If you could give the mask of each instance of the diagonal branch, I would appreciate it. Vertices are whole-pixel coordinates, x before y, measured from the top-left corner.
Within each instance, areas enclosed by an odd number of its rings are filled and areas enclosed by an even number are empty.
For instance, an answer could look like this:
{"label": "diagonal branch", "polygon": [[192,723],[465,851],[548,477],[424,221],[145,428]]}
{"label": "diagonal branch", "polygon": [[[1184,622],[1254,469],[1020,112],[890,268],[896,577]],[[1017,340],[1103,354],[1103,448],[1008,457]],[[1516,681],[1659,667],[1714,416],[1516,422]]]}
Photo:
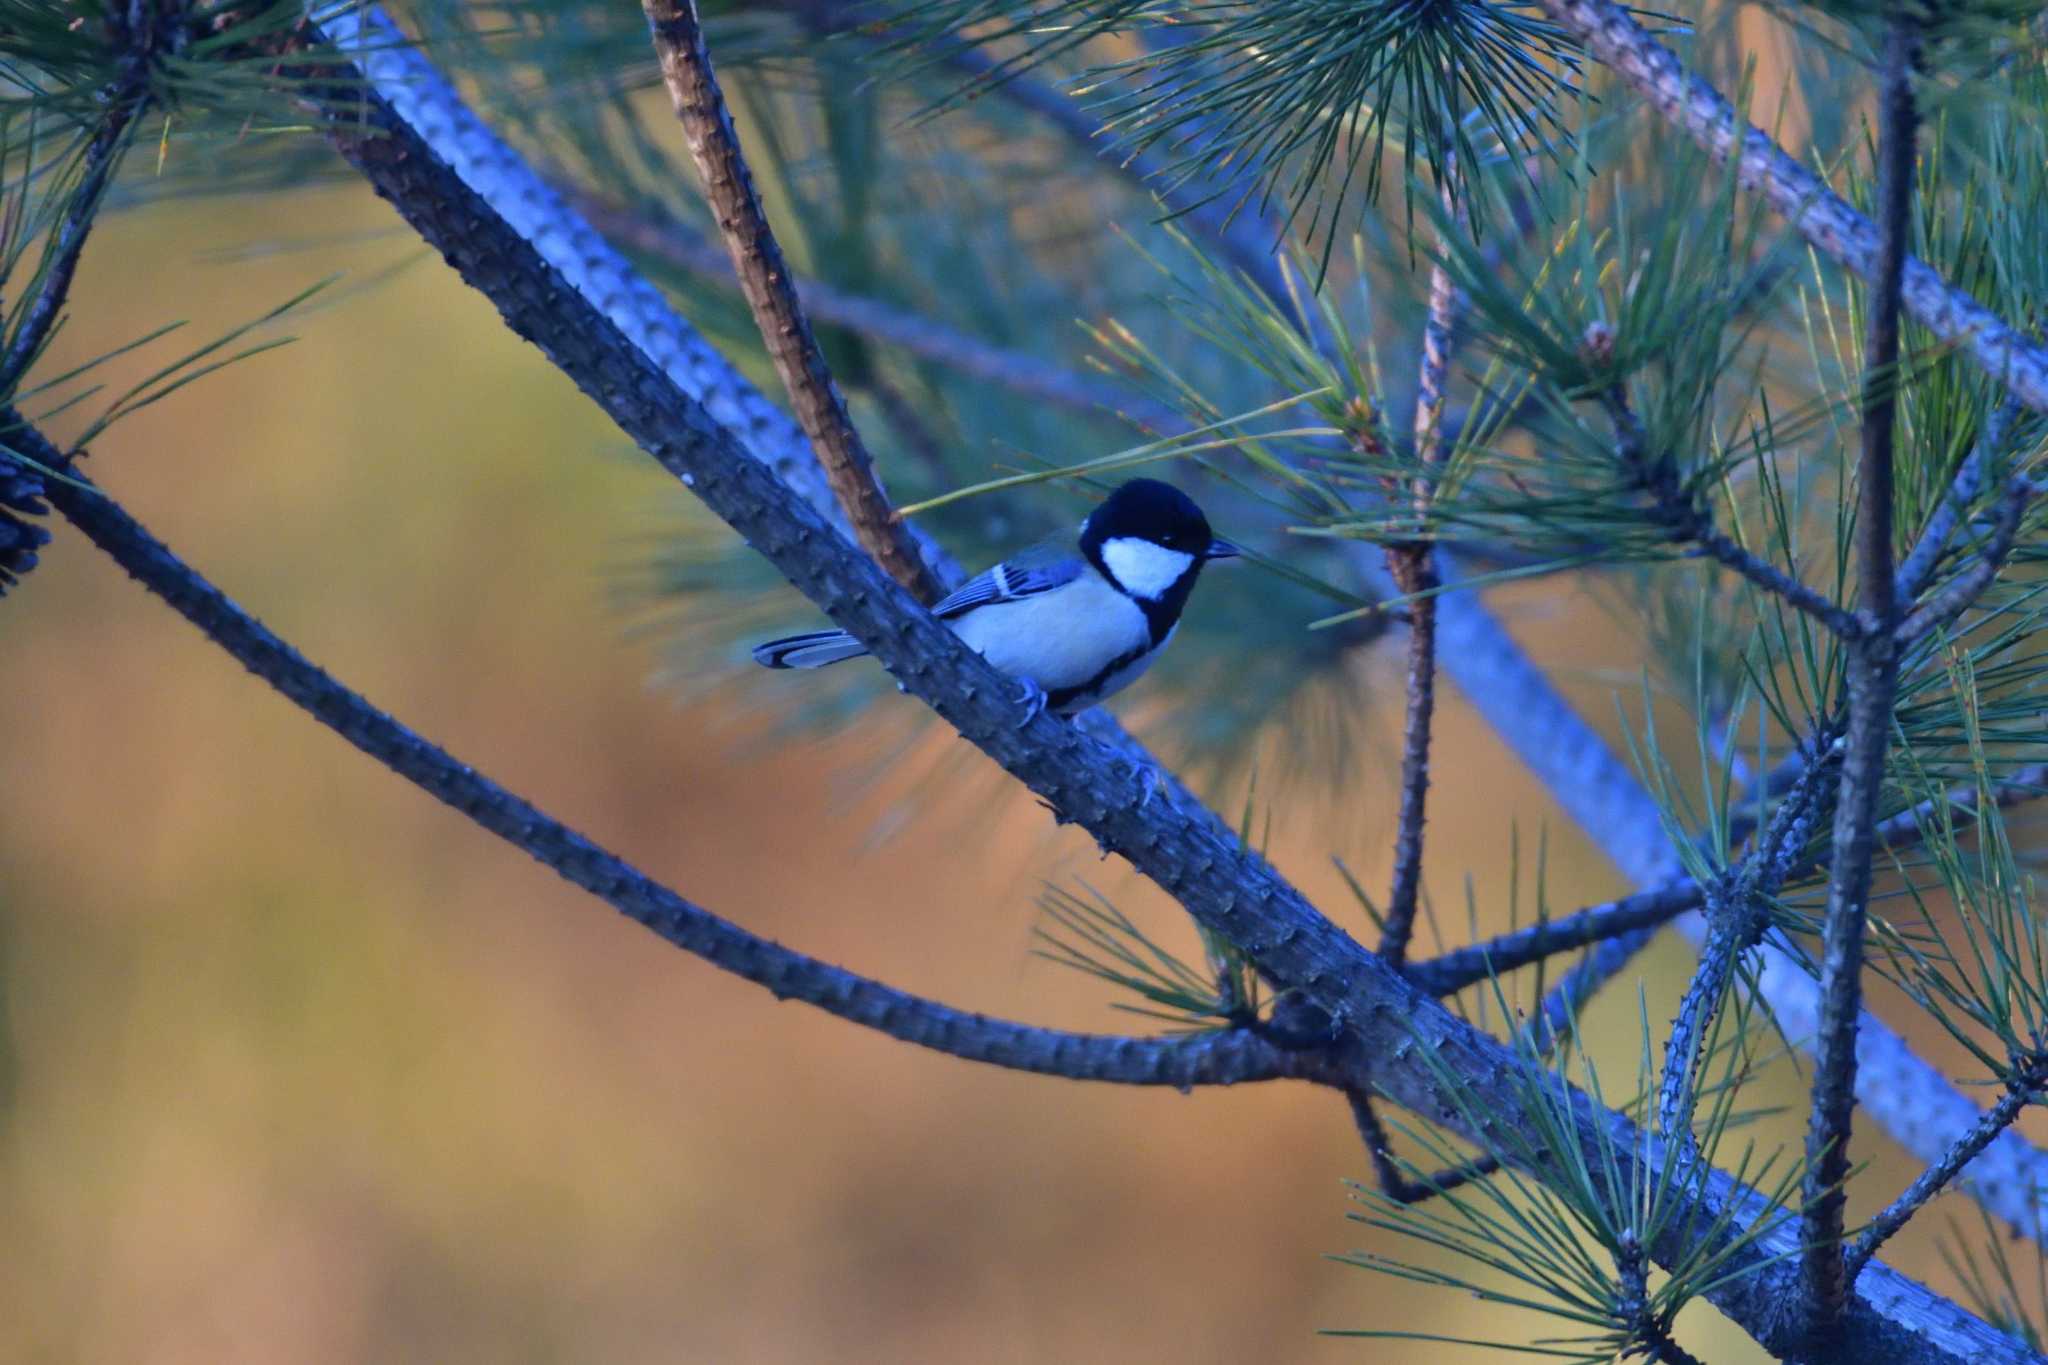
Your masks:
{"label": "diagonal branch", "polygon": [[[1686,71],[1676,57],[1613,0],[1540,0],[1543,12],[1718,161],[1737,157],[1739,183],[1760,194],[1814,247],[1869,283],[1884,278],[1884,237],[1878,226],[1855,210],[1760,130],[1742,119],[1728,100],[1703,79]],[[1942,341],[1966,350],[1984,372],[2035,412],[2048,412],[2048,351],[1915,258],[1903,257],[1899,291],[1905,313]]]}
{"label": "diagonal branch", "polygon": [[[1173,1039],[1081,1034],[989,1018],[919,997],[761,938],[682,897],[420,736],[339,682],[234,604],[105,495],[76,483],[52,483],[50,501],[101,549],[246,668],[371,758],[671,943],[786,1000],[797,1000],[892,1037],[970,1061],[1069,1079],[1185,1088],[1324,1075],[1329,1070],[1316,1053],[1283,1050],[1248,1030],[1228,1030]],[[53,468],[63,465],[63,455],[11,410],[0,414],[10,440]]]}
{"label": "diagonal branch", "polygon": [[1847,1254],[1845,1274],[1853,1281],[1881,1245],[1905,1225],[1916,1212],[1954,1180],[1985,1148],[2011,1125],[2034,1095],[2022,1085],[2010,1085],[1993,1107],[1938,1160],[1932,1164],[1867,1226]]}
{"label": "diagonal branch", "polygon": [[1645,430],[1620,384],[1607,389],[1601,401],[1615,430],[1618,460],[1631,471],[1652,502],[1650,514],[1673,538],[1693,543],[1703,554],[1794,607],[1816,618],[1841,638],[1851,638],[1860,630],[1860,622],[1829,598],[1739,545],[1721,530],[1682,486],[1673,463],[1666,455],[1651,452]]}
{"label": "diagonal branch", "polygon": [[1943,589],[1914,608],[1895,628],[1896,643],[1902,647],[1952,623],[1989,588],[2005,565],[2017,535],[2021,519],[2036,488],[2026,476],[2018,475],[2009,480],[2000,498],[1993,523],[1975,561]]}
{"label": "diagonal branch", "polygon": [[64,306],[76,269],[106,191],[126,146],[129,129],[142,106],[140,87],[144,56],[131,61],[129,74],[110,96],[111,103],[82,152],[81,176],[48,240],[38,272],[36,293],[0,361],[0,396],[11,396],[55,328]]}
{"label": "diagonal branch", "polygon": [[1993,409],[1977,439],[1915,544],[1899,565],[1894,595],[1903,602],[1917,598],[1932,582],[1943,551],[2003,455],[2010,428],[2018,413],[2018,404],[2008,396]]}
{"label": "diagonal branch", "polygon": [[1921,51],[1917,20],[1901,11],[1889,23],[1885,40],[1878,151],[1878,199],[1883,241],[1871,284],[1864,362],[1862,428],[1854,535],[1864,633],[1846,642],[1849,710],[1832,839],[1832,862],[1822,939],[1820,1026],[1808,1130],[1803,1213],[1804,1277],[1815,1334],[1826,1332],[1844,1309],[1849,1285],[1842,1248],[1849,1138],[1853,1119],[1867,903],[1871,884],[1876,816],[1893,722],[1897,672],[1895,569],[1893,550],[1893,452],[1902,286],[1909,238],[1918,117],[1913,84]]}
{"label": "diagonal branch", "polygon": [[860,544],[921,602],[936,601],[942,590],[877,482],[871,457],[850,418],[796,294],[793,279],[762,208],[712,67],[694,0],[642,0],[659,63],[691,153],[763,340]]}

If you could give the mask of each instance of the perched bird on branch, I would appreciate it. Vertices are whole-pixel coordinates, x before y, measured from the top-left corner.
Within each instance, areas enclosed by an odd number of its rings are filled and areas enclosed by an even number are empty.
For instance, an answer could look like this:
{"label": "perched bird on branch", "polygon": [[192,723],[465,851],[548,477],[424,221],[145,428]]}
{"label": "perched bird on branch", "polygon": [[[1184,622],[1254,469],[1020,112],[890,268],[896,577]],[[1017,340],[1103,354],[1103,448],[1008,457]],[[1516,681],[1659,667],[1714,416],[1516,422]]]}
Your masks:
{"label": "perched bird on branch", "polygon": [[[932,612],[1000,670],[1022,681],[1034,712],[1048,707],[1060,715],[1075,714],[1119,691],[1143,674],[1171,638],[1203,565],[1239,555],[1239,547],[1215,536],[1199,506],[1177,487],[1142,477],[1122,484],[1088,516],[1075,537],[1061,536],[989,568],[935,605]],[[865,655],[868,649],[842,630],[792,635],[753,648],[755,661],[772,668],[814,668]]]}

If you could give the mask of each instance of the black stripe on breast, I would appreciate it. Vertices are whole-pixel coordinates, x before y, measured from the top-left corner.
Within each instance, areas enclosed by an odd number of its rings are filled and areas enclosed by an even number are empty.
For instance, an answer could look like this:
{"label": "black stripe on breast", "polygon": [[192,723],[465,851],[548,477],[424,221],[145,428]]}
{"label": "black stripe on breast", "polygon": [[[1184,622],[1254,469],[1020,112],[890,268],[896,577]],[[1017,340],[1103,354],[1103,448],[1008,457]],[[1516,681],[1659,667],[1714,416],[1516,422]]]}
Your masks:
{"label": "black stripe on breast", "polygon": [[1113,659],[1089,679],[1075,686],[1053,690],[1047,693],[1048,707],[1057,712],[1064,712],[1066,708],[1083,699],[1092,701],[1109,679],[1121,670],[1134,664],[1158,648],[1158,641],[1153,639],[1137,646]]}

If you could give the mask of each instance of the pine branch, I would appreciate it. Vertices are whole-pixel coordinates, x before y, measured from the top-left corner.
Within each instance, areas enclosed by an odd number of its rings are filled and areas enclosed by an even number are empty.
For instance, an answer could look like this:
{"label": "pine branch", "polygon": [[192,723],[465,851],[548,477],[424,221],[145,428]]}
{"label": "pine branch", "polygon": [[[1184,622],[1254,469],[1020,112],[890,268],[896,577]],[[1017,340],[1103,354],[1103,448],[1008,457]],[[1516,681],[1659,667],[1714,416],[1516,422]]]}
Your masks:
{"label": "pine branch", "polygon": [[47,341],[62,312],[85,245],[127,143],[129,131],[144,105],[143,80],[149,58],[149,27],[145,29],[119,83],[108,94],[108,107],[84,150],[82,175],[47,243],[35,294],[0,363],[0,396],[11,396]]}
{"label": "pine branch", "polygon": [[1690,1153],[1696,1149],[1692,1128],[1697,1102],[1697,1066],[1705,1053],[1712,1023],[1732,986],[1742,958],[1760,942],[1770,923],[1769,904],[1791,873],[1810,838],[1826,763],[1810,762],[1796,786],[1777,807],[1756,846],[1706,890],[1708,936],[1694,974],[1682,998],[1667,1045],[1660,1080],[1657,1112],[1661,1134]]}
{"label": "pine branch", "polygon": [[[382,135],[368,125],[350,132],[345,123],[370,117],[368,101],[405,133],[410,148],[487,206],[492,217],[526,242],[549,279],[593,302],[626,346],[649,360],[681,395],[708,408],[745,446],[832,527],[852,539],[852,528],[803,430],[671,307],[661,290],[640,273],[515,150],[481,121],[433,64],[420,55],[379,7],[337,2],[319,9],[307,40],[327,41],[350,54],[373,93],[334,88],[325,100],[336,144]],[[962,578],[959,568],[934,542],[918,537],[922,557],[942,583]],[[308,84],[307,97],[319,97],[320,86]]]}
{"label": "pine branch", "polygon": [[1847,1254],[1845,1275],[1852,1284],[1878,1248],[1902,1227],[1923,1206],[1949,1185],[1993,1140],[2010,1127],[2035,1094],[2023,1086],[2009,1085],[1994,1107],[1983,1114],[1977,1123],[1870,1223]]}
{"label": "pine branch", "polygon": [[921,602],[933,602],[943,593],[876,480],[871,457],[848,414],[798,298],[790,272],[764,212],[712,66],[694,0],[642,0],[659,63],[692,156],[767,350],[791,397],[796,413],[862,546]]}
{"label": "pine branch", "polygon": [[1444,1169],[1418,1180],[1408,1177],[1392,1154],[1390,1141],[1369,1094],[1354,1090],[1346,1095],[1355,1124],[1368,1153],[1381,1192],[1396,1203],[1412,1206],[1492,1174],[1500,1169],[1501,1163],[1496,1155],[1488,1153],[1461,1165]]}
{"label": "pine branch", "polygon": [[[1024,783],[1175,894],[1200,923],[1235,944],[1277,987],[1299,989],[1343,1031],[1354,1084],[1367,1085],[1477,1144],[1502,1126],[1536,1121],[1522,1090],[1508,1080],[1517,1064],[1514,1053],[1448,1014],[1339,932],[1176,784],[1130,768],[1123,749],[1102,744],[1083,728],[1042,714],[1020,727],[1013,689],[775,479],[564,276],[397,112],[397,94],[377,79],[405,68],[364,53],[367,86],[335,92],[334,107],[349,117],[329,134],[465,278],[493,298],[516,333],[535,339],[632,437],[691,486],[796,585],[873,651],[901,682]],[[1685,1215],[1651,1252],[1666,1264],[1687,1252],[1684,1237],[1701,1233],[1732,1251],[1708,1297],[1770,1349],[1784,1352],[1797,1344],[1782,1311],[1794,1288],[1783,1232],[1773,1229],[1752,1246],[1729,1231],[1770,1215],[1763,1198],[1716,1173],[1688,1189]],[[1814,1360],[1983,1363],[2022,1359],[2015,1344],[1904,1278],[1873,1266],[1833,1342]],[[1573,1094],[1569,1138],[1582,1152],[1611,1151],[1661,1166],[1667,1159],[1623,1118]],[[1529,1157],[1537,1176],[1567,1181],[1559,1153]]]}
{"label": "pine branch", "polygon": [[1821,953],[1821,1013],[1807,1142],[1808,1162],[1802,1216],[1804,1275],[1813,1334],[1827,1333],[1844,1309],[1849,1287],[1842,1247],[1849,1137],[1853,1120],[1866,913],[1872,873],[1876,816],[1893,719],[1897,672],[1895,573],[1893,554],[1893,451],[1902,290],[1910,231],[1917,125],[1914,83],[1920,48],[1917,20],[1902,13],[1891,18],[1885,39],[1878,151],[1878,205],[1883,240],[1871,281],[1865,360],[1855,544],[1864,632],[1846,643],[1849,712],[1832,840],[1833,849]]}
{"label": "pine branch", "polygon": [[1676,539],[1695,545],[1700,552],[1792,606],[1814,617],[1843,639],[1852,638],[1861,627],[1856,618],[1822,594],[1740,546],[1723,532],[1679,483],[1677,471],[1668,457],[1651,453],[1642,423],[1630,406],[1625,390],[1616,384],[1603,395],[1602,403],[1616,432],[1618,460],[1631,471],[1652,500],[1651,517]]}
{"label": "pine branch", "polygon": [[[812,277],[795,280],[811,318],[1030,398],[1046,400],[1081,412],[1113,414],[1149,430],[1165,432],[1186,426],[1178,413],[1133,391],[1052,365],[1035,355],[994,345],[923,315],[879,299],[854,294]],[[736,285],[730,255],[680,224],[556,181],[557,187],[607,237],[636,253],[709,280]]]}
{"label": "pine branch", "polygon": [[[1439,597],[1440,659],[1468,702],[1623,874],[1643,888],[1669,884],[1679,869],[1657,807],[1636,776],[1518,645],[1476,593],[1453,591]],[[1857,1100],[1872,1119],[1917,1157],[1932,1163],[1979,1119],[1981,1108],[1882,1020],[1865,1011],[1858,1032]],[[1979,1156],[1965,1182],[1968,1192],[1990,1212],[2038,1241],[2048,1242],[2048,1224],[2033,1193],[2048,1188],[2048,1154],[2009,1130]],[[1563,976],[1528,1023],[1538,1041],[1560,1029],[1606,981],[1618,976],[1656,935],[1652,927],[1601,941]],[[1809,1047],[1818,1033],[1819,991],[1805,967],[1766,940],[1757,963],[1757,992],[1784,1034]],[[2048,773],[2021,774],[2000,790],[2021,800],[2037,794],[2048,784]],[[1700,916],[1681,913],[1675,927],[1697,946],[1707,929]],[[1912,835],[1909,813],[1885,836],[1892,841]]]}
{"label": "pine branch", "polygon": [[1895,628],[1896,644],[1902,648],[1939,629],[1945,628],[1977,601],[2002,570],[2015,541],[2022,516],[2036,489],[2026,476],[2016,476],[2009,480],[2000,498],[1994,523],[1972,566],[1932,597],[1917,605]]}
{"label": "pine branch", "polygon": [[1903,603],[1916,599],[1932,582],[1940,557],[1958,526],[1962,524],[1972,503],[1984,489],[1987,476],[2003,454],[2012,422],[2017,418],[2019,405],[2009,396],[1994,407],[1978,437],[1911,550],[1901,562],[1896,576],[1895,597]]}
{"label": "pine branch", "polygon": [[[1387,545],[1386,560],[1390,577],[1408,601],[1408,642],[1400,797],[1391,888],[1379,952],[1396,969],[1404,964],[1420,897],[1431,731],[1435,703],[1437,586],[1434,550],[1428,541],[1419,539]],[[1448,270],[1440,261],[1431,269],[1428,312],[1422,334],[1413,429],[1414,453],[1419,472],[1408,490],[1418,526],[1426,524],[1434,494],[1433,469],[1443,458],[1443,421],[1451,340],[1459,302]],[[1456,175],[1447,173],[1443,190],[1446,231],[1455,231],[1460,220]]]}
{"label": "pine branch", "polygon": [[[970,1061],[1068,1079],[1180,1088],[1326,1076],[1328,1064],[1314,1052],[1282,1049],[1244,1029],[1168,1038],[1080,1034],[990,1018],[910,994],[766,940],[690,902],[380,711],[263,626],[177,557],[112,500],[72,472],[78,483],[53,483],[49,500],[90,540],[248,670],[368,756],[670,943],[771,992],[779,1000],[796,1000],[891,1037]],[[50,468],[63,468],[66,457],[12,409],[0,414],[10,440]]]}
{"label": "pine branch", "polygon": [[1658,888],[1585,908],[1555,920],[1534,924],[1407,966],[1408,977],[1433,995],[1445,995],[1552,956],[1645,929],[1652,929],[1704,904],[1705,890],[1689,877]]}
{"label": "pine branch", "polygon": [[[1758,193],[1816,249],[1869,283],[1884,278],[1885,234],[1754,126],[1741,119],[1729,101],[1704,80],[1688,71],[1615,0],[1540,0],[1544,13],[1720,162],[1736,155],[1740,184]],[[1907,255],[1900,278],[1901,303],[1906,313],[1940,340],[1965,350],[1985,373],[2035,412],[2048,412],[2048,351],[1941,277],[1932,267]]]}

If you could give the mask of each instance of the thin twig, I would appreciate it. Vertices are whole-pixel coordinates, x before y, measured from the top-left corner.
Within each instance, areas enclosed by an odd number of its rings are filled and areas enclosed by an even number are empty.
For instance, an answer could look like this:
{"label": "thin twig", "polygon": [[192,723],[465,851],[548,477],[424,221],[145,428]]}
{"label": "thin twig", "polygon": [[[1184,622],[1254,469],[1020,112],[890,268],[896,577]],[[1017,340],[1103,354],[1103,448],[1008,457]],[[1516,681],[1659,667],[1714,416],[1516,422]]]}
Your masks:
{"label": "thin twig", "polygon": [[1816,618],[1842,639],[1852,638],[1861,627],[1855,617],[1832,600],[1744,548],[1718,529],[1704,509],[1682,488],[1675,467],[1667,455],[1649,450],[1647,435],[1622,386],[1612,386],[1601,399],[1615,430],[1618,460],[1632,472],[1651,501],[1650,515],[1675,539],[1695,545],[1700,552],[1796,608]]}
{"label": "thin twig", "polygon": [[1846,1305],[1850,1288],[1842,1247],[1849,1138],[1853,1119],[1867,904],[1872,876],[1874,826],[1892,727],[1897,669],[1895,574],[1893,551],[1893,453],[1902,284],[1910,232],[1917,121],[1913,84],[1921,45],[1916,18],[1902,11],[1891,18],[1884,45],[1878,152],[1878,206],[1883,242],[1871,279],[1864,365],[1855,546],[1864,633],[1846,642],[1849,713],[1832,839],[1832,858],[1820,964],[1821,1012],[1806,1149],[1807,1161],[1801,1222],[1810,1334],[1830,1332]]}
{"label": "thin twig", "polygon": [[1895,628],[1896,642],[1901,648],[1951,623],[1970,607],[1997,578],[2012,548],[2023,515],[2035,489],[2026,476],[2010,478],[1998,504],[1995,522],[1974,563],[1940,591],[1913,609]]}
{"label": "thin twig", "polygon": [[1659,888],[1582,909],[1555,920],[1534,924],[1409,965],[1406,970],[1410,978],[1432,994],[1445,995],[1546,958],[1641,929],[1653,928],[1704,904],[1705,892],[1697,882],[1686,878]]}
{"label": "thin twig", "polygon": [[709,57],[694,0],[642,0],[659,63],[690,150],[764,343],[791,397],[792,404],[862,545],[901,584],[922,602],[935,601],[942,591],[877,481],[871,457],[850,418],[799,301],[791,275],[763,211]]}
{"label": "thin twig", "polygon": [[1968,514],[1970,504],[1982,493],[1988,476],[2002,457],[2012,422],[2017,417],[2019,405],[2009,395],[1993,408],[1981,432],[1911,550],[1901,561],[1896,575],[1895,596],[1899,602],[1912,602],[1929,586],[1947,542]]}
{"label": "thin twig", "polygon": [[[1737,156],[1739,183],[1760,195],[1814,247],[1870,283],[1886,278],[1884,233],[1760,130],[1742,119],[1728,100],[1704,80],[1690,72],[1615,0],[1539,0],[1545,13],[1719,162]],[[1899,290],[1906,313],[1935,336],[1966,351],[1985,374],[2037,412],[2048,412],[2048,350],[1944,279],[1931,266],[1909,256],[1904,258]]]}
{"label": "thin twig", "polygon": [[[1419,534],[1417,538],[1387,545],[1387,569],[1408,603],[1409,625],[1400,795],[1392,881],[1379,952],[1396,969],[1404,963],[1419,906],[1436,675],[1437,573],[1432,545]],[[1420,472],[1408,488],[1418,533],[1426,524],[1434,494],[1433,469],[1443,454],[1441,423],[1445,404],[1450,345],[1458,304],[1457,291],[1446,267],[1440,262],[1431,268],[1428,311],[1422,335],[1413,429],[1415,459]],[[1447,226],[1459,222],[1457,177],[1447,172],[1443,187]]]}
{"label": "thin twig", "polygon": [[1905,1225],[1920,1208],[1942,1191],[1978,1154],[2013,1123],[2034,1095],[2023,1086],[2009,1086],[1992,1108],[1937,1161],[1926,1168],[1914,1182],[1869,1223],[1847,1254],[1845,1276],[1852,1283],[1880,1246]]}
{"label": "thin twig", "polygon": [[1488,1153],[1456,1167],[1449,1167],[1418,1180],[1409,1178],[1392,1155],[1390,1140],[1368,1093],[1351,1089],[1346,1095],[1353,1118],[1371,1161],[1381,1192],[1396,1203],[1411,1206],[1497,1172],[1502,1164],[1496,1155]]}

